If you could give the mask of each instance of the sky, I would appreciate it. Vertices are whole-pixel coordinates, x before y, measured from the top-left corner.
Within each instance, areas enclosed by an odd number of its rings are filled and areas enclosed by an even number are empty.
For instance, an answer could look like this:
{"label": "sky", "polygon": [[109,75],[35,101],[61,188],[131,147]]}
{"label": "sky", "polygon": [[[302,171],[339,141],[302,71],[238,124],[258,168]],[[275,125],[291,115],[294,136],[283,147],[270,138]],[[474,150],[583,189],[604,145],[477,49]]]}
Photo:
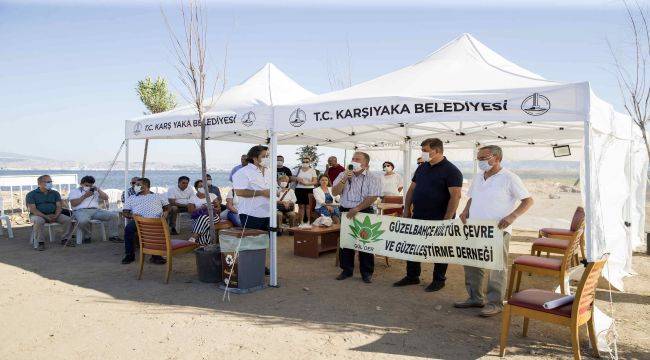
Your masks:
{"label": "sky", "polygon": [[[310,1],[290,0],[281,2],[240,0],[236,1],[208,1],[209,61],[213,69],[222,69],[227,44],[227,85],[239,84],[269,61],[313,93],[323,93],[331,90],[328,78],[328,64],[336,72],[343,72],[349,42],[352,83],[362,82],[416,62],[463,33],[469,33],[507,59],[548,79],[566,82],[590,81],[595,93],[623,111],[608,40],[616,52],[624,56],[629,50],[628,30],[623,9],[618,1],[585,0],[565,1],[424,1],[406,0]],[[0,151],[65,160],[92,162],[112,160],[124,137],[124,121],[142,115],[145,110],[134,90],[137,81],[147,76],[168,78],[182,105],[182,87],[175,71],[168,31],[161,14],[161,7],[175,26],[179,16],[177,2],[143,1],[40,1],[36,0],[0,1]],[[194,141],[159,141],[150,143],[149,161],[199,165],[201,156]],[[250,145],[218,142],[208,144],[208,164],[213,167],[224,167],[235,162]],[[140,161],[143,145],[140,140],[131,143],[132,159]],[[294,147],[280,147],[289,162],[295,164]],[[340,154],[340,151],[326,150],[327,154]]]}

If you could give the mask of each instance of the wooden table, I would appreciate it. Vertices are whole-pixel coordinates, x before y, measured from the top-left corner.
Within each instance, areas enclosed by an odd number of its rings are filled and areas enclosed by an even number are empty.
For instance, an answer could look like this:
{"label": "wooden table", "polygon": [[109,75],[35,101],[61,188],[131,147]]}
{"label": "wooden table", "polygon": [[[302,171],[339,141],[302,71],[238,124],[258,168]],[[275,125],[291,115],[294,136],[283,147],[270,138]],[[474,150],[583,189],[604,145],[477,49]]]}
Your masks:
{"label": "wooden table", "polygon": [[380,214],[383,214],[385,210],[401,209],[403,206],[402,204],[386,203],[379,203],[378,205],[377,203],[377,207],[380,211]]}
{"label": "wooden table", "polygon": [[310,228],[293,227],[289,229],[294,235],[294,255],[313,258],[318,258],[321,253],[336,250],[339,246],[340,224],[333,224],[332,226],[328,227],[313,226]]}

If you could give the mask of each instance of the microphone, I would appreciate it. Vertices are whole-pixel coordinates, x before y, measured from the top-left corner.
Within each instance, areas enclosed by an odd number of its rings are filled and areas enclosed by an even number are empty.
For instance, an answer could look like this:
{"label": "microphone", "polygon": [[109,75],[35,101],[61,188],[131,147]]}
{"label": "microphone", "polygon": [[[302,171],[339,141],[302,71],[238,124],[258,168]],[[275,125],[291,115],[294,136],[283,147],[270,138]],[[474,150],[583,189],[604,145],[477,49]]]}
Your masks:
{"label": "microphone", "polygon": [[[347,168],[347,170],[351,171],[354,170],[354,166],[351,164],[349,164]],[[348,178],[348,185],[351,185],[351,180],[352,179]]]}

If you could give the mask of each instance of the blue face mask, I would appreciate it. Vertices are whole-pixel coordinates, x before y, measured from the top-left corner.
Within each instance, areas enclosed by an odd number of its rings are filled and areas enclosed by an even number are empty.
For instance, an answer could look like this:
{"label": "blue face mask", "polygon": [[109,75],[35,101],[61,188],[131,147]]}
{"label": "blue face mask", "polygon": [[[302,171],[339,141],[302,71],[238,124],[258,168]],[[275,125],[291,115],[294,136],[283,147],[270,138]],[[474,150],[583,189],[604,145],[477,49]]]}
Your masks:
{"label": "blue face mask", "polygon": [[45,183],[45,187],[47,190],[51,190],[53,185],[52,182],[47,182]]}

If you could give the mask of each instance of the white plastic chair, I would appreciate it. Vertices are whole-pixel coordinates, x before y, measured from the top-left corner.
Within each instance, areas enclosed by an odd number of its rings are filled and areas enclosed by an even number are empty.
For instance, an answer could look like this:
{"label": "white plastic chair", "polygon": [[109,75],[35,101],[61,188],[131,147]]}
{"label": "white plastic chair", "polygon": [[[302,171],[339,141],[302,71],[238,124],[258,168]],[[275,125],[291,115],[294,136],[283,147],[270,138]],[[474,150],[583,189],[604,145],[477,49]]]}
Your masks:
{"label": "white plastic chair", "polygon": [[[73,216],[72,220],[73,224],[76,228],[75,235],[77,244],[80,245],[83,243],[83,236],[84,238],[83,229],[79,225],[77,220],[74,217],[74,213],[73,208],[69,199],[68,200],[68,204],[69,208],[72,212]],[[107,241],[106,227],[101,220],[96,220],[92,219],[90,220],[91,228],[91,236],[92,234],[92,225],[99,225],[101,232],[103,241]]]}
{"label": "white plastic chair", "polygon": [[[48,232],[50,242],[54,242],[54,235],[55,235],[52,229],[53,227],[57,227],[61,225],[58,223],[47,223],[43,225]],[[38,247],[38,242],[36,238],[36,234],[32,225],[32,229],[30,237],[30,241],[35,249]]]}
{"label": "white plastic chair", "polygon": [[11,220],[9,216],[4,214],[4,207],[2,195],[0,195],[0,236],[3,235],[4,229],[3,231],[2,221],[4,220],[6,224],[7,232],[10,239],[14,237],[11,222]]}

